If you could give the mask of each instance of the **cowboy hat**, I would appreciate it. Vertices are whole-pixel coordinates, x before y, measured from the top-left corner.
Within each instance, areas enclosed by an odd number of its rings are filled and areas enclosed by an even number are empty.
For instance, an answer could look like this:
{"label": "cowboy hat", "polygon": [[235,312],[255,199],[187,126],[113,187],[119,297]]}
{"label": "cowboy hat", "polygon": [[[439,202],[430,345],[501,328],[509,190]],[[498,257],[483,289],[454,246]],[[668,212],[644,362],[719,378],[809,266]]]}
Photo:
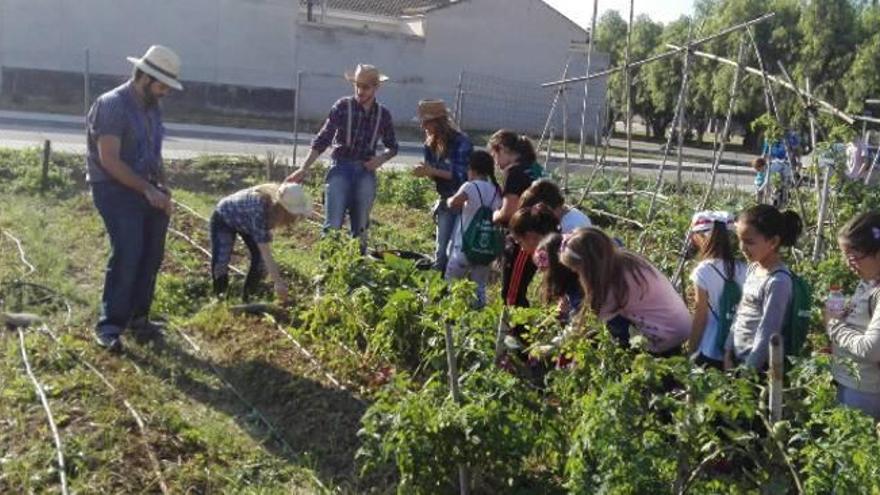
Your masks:
{"label": "cowboy hat", "polygon": [[296,183],[285,183],[278,188],[277,198],[277,202],[281,204],[288,212],[294,215],[306,216],[312,214],[312,202],[302,184]]}
{"label": "cowboy hat", "polygon": [[159,45],[152,45],[141,58],[127,57],[127,60],[133,64],[136,68],[172,88],[178,90],[184,89],[179,81],[180,65],[181,65],[180,58],[169,48]]}
{"label": "cowboy hat", "polygon": [[417,113],[415,120],[422,122],[428,121],[441,118],[449,118],[449,111],[442,99],[423,99],[418,102]]}
{"label": "cowboy hat", "polygon": [[367,64],[358,64],[354,72],[345,72],[344,77],[349,81],[356,83],[361,83],[375,85],[388,80],[388,76],[381,74],[375,66]]}

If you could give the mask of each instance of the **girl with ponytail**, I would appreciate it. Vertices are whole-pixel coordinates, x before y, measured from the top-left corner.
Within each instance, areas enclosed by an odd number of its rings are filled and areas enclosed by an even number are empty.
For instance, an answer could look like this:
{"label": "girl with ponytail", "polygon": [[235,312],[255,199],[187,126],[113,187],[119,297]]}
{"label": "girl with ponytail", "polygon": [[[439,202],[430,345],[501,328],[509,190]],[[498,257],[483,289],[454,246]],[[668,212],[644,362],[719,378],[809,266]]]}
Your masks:
{"label": "girl with ponytail", "polygon": [[740,302],[725,346],[724,367],[729,370],[736,363],[743,363],[748,367],[764,370],[768,364],[769,344],[772,335],[781,333],[793,295],[793,276],[791,271],[781,260],[780,249],[794,246],[802,230],[801,218],[793,211],[780,212],[775,206],[760,204],[741,212],[735,224],[741,250],[749,264]]}

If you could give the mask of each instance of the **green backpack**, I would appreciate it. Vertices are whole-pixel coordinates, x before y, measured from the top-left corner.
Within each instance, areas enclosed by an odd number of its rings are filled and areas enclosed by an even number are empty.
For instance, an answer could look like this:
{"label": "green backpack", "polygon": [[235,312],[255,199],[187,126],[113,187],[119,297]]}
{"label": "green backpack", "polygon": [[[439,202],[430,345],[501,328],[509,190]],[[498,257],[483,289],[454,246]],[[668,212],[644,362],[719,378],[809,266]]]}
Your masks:
{"label": "green backpack", "polygon": [[708,265],[721,277],[724,282],[722,291],[718,303],[718,307],[716,311],[709,303],[709,308],[718,322],[718,331],[714,343],[715,348],[723,354],[725,345],[736,314],[737,308],[742,296],[742,289],[738,283],[732,278],[728,279],[712,264]]}
{"label": "green backpack", "polygon": [[782,272],[788,274],[792,281],[792,297],[782,330],[785,355],[800,355],[806,341],[810,326],[812,302],[812,290],[809,284],[802,278],[792,272],[784,270],[776,270],[773,274]]}
{"label": "green backpack", "polygon": [[503,250],[504,244],[502,231],[492,221],[493,211],[490,204],[495,201],[494,194],[489,206],[484,205],[478,184],[473,184],[480,200],[480,205],[466,229],[462,230],[462,251],[470,263],[476,265],[487,265],[497,258]]}

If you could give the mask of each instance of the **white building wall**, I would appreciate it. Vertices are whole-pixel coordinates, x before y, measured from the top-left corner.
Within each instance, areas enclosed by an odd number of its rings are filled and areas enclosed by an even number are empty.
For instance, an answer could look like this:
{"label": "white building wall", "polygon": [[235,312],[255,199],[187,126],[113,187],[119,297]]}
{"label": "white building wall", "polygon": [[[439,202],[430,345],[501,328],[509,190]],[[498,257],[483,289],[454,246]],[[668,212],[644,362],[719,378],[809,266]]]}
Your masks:
{"label": "white building wall", "polygon": [[0,65],[11,67],[80,72],[84,69],[85,48],[89,49],[91,70],[96,73],[125,75],[132,69],[125,56],[139,56],[152,44],[165,44],[182,56],[182,79],[201,82],[291,89],[295,72],[292,66],[298,2],[288,0],[0,0]]}
{"label": "white building wall", "polygon": [[[427,12],[421,24],[425,36],[409,35],[414,19],[401,20],[401,32],[305,23],[298,0],[0,0],[0,66],[75,72],[83,71],[85,48],[90,50],[91,71],[95,74],[126,75],[132,70],[125,56],[140,56],[151,43],[162,43],[178,51],[183,61],[182,78],[187,81],[268,88],[293,89],[298,71],[303,71],[300,114],[305,119],[322,120],[334,100],[353,91],[341,74],[359,62],[376,64],[392,78],[378,96],[391,110],[398,124],[410,125],[419,98],[440,97],[453,106],[460,74],[465,73],[464,115],[466,128],[490,129],[504,125],[532,132],[540,132],[554,92],[537,88],[539,83],[560,78],[572,41],[583,41],[586,33],[540,0],[462,0],[459,4]],[[579,122],[582,85],[569,93],[570,122]],[[597,109],[604,97],[604,80],[591,87]],[[575,55],[570,74],[583,73],[583,55]],[[607,57],[595,56],[594,71],[607,65]]]}

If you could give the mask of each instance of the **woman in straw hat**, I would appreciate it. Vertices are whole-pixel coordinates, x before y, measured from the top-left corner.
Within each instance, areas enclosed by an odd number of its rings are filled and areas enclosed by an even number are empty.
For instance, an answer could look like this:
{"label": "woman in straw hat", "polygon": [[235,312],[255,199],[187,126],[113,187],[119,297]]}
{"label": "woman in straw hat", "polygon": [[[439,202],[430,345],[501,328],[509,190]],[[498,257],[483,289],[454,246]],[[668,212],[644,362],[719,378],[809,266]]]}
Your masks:
{"label": "woman in straw hat", "polygon": [[436,189],[440,197],[433,211],[437,229],[434,268],[445,273],[449,247],[458,214],[447,206],[447,200],[456,193],[461,185],[467,181],[467,170],[469,158],[473,149],[472,143],[468,136],[461,132],[450,118],[445,103],[438,99],[425,99],[418,102],[417,118],[425,134],[424,161],[413,169],[413,174],[418,177],[430,177],[435,183]]}
{"label": "woman in straw hat", "polygon": [[[338,100],[333,106],[321,129],[312,141],[310,153],[301,167],[287,178],[287,182],[301,182],[305,180],[313,163],[332,144],[331,165],[326,178],[325,195],[325,229],[341,229],[346,211],[350,216],[352,236],[361,238],[361,250],[366,251],[366,236],[370,214],[376,194],[376,170],[398,153],[398,147],[390,111],[376,100],[376,94],[381,84],[389,78],[372,65],[359,64],[354,72],[345,74],[346,79],[353,83],[355,94]],[[386,150],[380,155],[376,155],[376,147],[380,138]]]}
{"label": "woman in straw hat", "polygon": [[236,236],[241,237],[250,252],[251,260],[243,291],[243,299],[248,300],[265,274],[264,265],[272,280],[276,294],[282,302],[287,300],[288,291],[286,283],[282,280],[279,269],[271,251],[272,229],[293,223],[312,213],[312,203],[303,186],[297,183],[273,184],[269,183],[242,190],[220,200],[210,220],[212,248],[212,274],[214,294],[219,295],[225,293],[228,287],[228,273],[231,256]]}
{"label": "woman in straw hat", "polygon": [[121,334],[128,327],[138,339],[151,339],[161,336],[161,327],[148,320],[158,271],[164,256],[164,245],[171,207],[171,196],[166,184],[162,161],[163,127],[159,101],[173,89],[181,90],[179,57],[168,48],[154,44],[141,58],[127,57],[134,67],[131,79],[97,98],[87,117],[87,179],[91,188],[93,201],[104,222],[111,246],[111,255],[106,269],[99,321],[96,326],[96,338],[99,345],[115,352],[122,351]]}

